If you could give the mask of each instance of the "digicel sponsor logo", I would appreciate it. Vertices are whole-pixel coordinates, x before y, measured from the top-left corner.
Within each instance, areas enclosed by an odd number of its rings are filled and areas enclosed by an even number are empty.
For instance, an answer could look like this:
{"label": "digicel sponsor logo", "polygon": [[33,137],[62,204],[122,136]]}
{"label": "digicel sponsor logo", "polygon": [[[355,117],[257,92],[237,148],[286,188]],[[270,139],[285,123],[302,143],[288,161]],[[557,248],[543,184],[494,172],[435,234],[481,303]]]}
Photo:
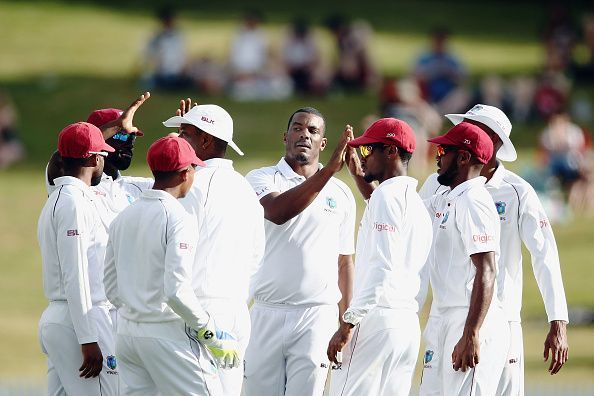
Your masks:
{"label": "digicel sponsor logo", "polygon": [[396,230],[395,226],[385,223],[379,223],[375,222],[374,225],[374,229],[376,229],[378,231],[382,231],[395,232]]}
{"label": "digicel sponsor logo", "polygon": [[473,235],[473,242],[486,243],[494,240],[494,236],[485,234],[480,234],[482,235]]}

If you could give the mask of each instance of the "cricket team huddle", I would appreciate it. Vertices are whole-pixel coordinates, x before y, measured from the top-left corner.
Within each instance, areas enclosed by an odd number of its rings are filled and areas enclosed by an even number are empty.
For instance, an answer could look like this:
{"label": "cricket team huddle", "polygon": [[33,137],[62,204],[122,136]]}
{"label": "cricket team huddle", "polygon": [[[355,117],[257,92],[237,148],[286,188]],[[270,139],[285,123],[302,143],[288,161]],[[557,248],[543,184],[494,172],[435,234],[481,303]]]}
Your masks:
{"label": "cricket team huddle", "polygon": [[[415,131],[404,121],[393,118],[378,119],[357,138],[348,124],[334,147],[328,145],[324,115],[310,106],[291,113],[283,137],[285,152],[277,164],[250,171],[245,177],[234,170],[227,148],[244,155],[233,139],[233,118],[221,106],[181,100],[173,116],[162,123],[172,133],[153,142],[146,155],[153,179],[121,175],[131,164],[135,139],[144,135],[133,123],[136,112],[151,95],[147,91],[123,111],[111,108],[92,111],[86,122],[71,123],[59,133],[57,149],[46,166],[45,181],[49,196],[38,221],[38,236],[42,257],[43,285],[48,304],[39,322],[39,341],[48,361],[48,395],[211,395],[216,396],[409,395],[419,354],[423,365],[420,395],[524,395],[524,357],[521,322],[522,288],[522,243],[528,250],[551,328],[543,346],[550,374],[559,372],[568,357],[567,329],[568,315],[556,242],[546,214],[532,186],[502,164],[516,159],[509,118],[496,107],[478,104],[464,114],[446,114],[453,125],[445,134],[428,140],[436,146],[437,169],[418,189],[418,181],[408,175],[408,164],[416,149]],[[424,305],[430,284],[433,298],[427,326],[421,331],[418,312]],[[349,187],[333,175],[346,166],[361,197],[355,198]],[[365,210],[356,233],[356,199],[365,200]],[[326,165],[319,163],[321,150],[333,150]]]}

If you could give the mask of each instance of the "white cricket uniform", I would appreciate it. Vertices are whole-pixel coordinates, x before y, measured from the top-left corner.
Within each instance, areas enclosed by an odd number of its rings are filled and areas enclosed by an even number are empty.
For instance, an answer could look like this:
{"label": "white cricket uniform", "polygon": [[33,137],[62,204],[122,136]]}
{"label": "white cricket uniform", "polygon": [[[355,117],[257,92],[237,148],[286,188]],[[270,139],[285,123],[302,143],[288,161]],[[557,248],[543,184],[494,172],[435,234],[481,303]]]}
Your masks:
{"label": "white cricket uniform", "polygon": [[[349,188],[336,178],[331,178],[311,204],[298,215],[279,226],[265,219],[266,247],[263,261],[251,284],[251,292],[255,301],[250,314],[252,322],[252,333],[246,354],[245,365],[244,392],[247,396],[304,395],[317,395],[322,394],[328,371],[329,362],[326,355],[327,344],[336,329],[338,309],[337,304],[341,297],[338,285],[338,256],[354,254],[354,226],[356,211],[354,198]],[[283,158],[276,165],[251,171],[247,176],[259,199],[273,192],[282,193],[303,183],[306,178],[296,174]]]}
{"label": "white cricket uniform", "polygon": [[[257,271],[264,253],[265,238],[263,209],[250,185],[243,176],[234,170],[231,159],[214,158],[205,161],[207,167],[197,169],[192,188],[180,202],[189,213],[195,216],[199,223],[197,250],[193,270],[193,288],[202,305],[214,319],[216,326],[236,336],[240,346],[240,357],[243,358],[250,336],[250,320],[247,305],[250,278]],[[240,367],[219,371],[226,396],[240,395],[243,379],[243,364]]]}
{"label": "white cricket uniform", "polygon": [[447,190],[432,197],[427,203],[429,212],[433,217],[433,228],[434,232],[433,245],[429,256],[430,276],[435,308],[439,316],[437,327],[437,341],[435,350],[428,350],[425,354],[424,372],[438,370],[437,390],[422,382],[420,395],[435,394],[450,395],[454,394],[495,395],[509,345],[509,330],[497,292],[497,279],[495,283],[495,291],[489,310],[479,331],[480,345],[480,363],[465,372],[452,370],[451,355],[455,346],[461,338],[468,313],[476,269],[472,263],[470,256],[474,254],[494,251],[498,260],[500,236],[500,227],[497,213],[491,199],[484,185],[486,178],[478,177],[463,182],[452,190]]}
{"label": "white cricket uniform", "polygon": [[[555,320],[562,320],[568,322],[567,304],[562,279],[558,252],[554,235],[549,220],[535,191],[525,180],[498,163],[498,168],[485,186],[492,197],[499,215],[501,227],[501,251],[499,259],[500,273],[499,280],[504,283],[504,287],[498,290],[510,328],[511,339],[509,352],[497,394],[506,395],[524,395],[524,363],[521,321],[522,291],[523,284],[521,243],[523,242],[530,253],[533,270],[543,299],[549,322]],[[428,195],[448,188],[437,183],[437,174],[429,176],[422,189]]]}
{"label": "white cricket uniform", "polygon": [[[104,253],[107,235],[93,204],[94,194],[84,182],[74,177],[66,176],[55,179],[56,189],[49,197],[40,215],[38,226],[38,237],[42,258],[44,293],[49,302],[41,317],[39,324],[39,338],[43,352],[48,355],[48,394],[93,395],[116,395],[118,391],[118,373],[116,369],[115,348],[112,319],[109,311],[111,307],[106,297],[103,282]],[[98,342],[104,359],[103,369],[98,377],[89,379],[80,378],[78,370],[83,361],[81,344]]]}
{"label": "white cricket uniform", "polygon": [[218,378],[216,365],[194,337],[195,330],[206,325],[208,317],[195,295],[192,286],[192,269],[196,246],[197,227],[195,221],[172,195],[162,190],[146,190],[135,203],[123,211],[111,224],[107,248],[104,279],[107,295],[118,309],[119,316],[116,345],[125,395],[155,395],[159,392],[163,395],[222,395],[222,388]]}
{"label": "white cricket uniform", "polygon": [[362,218],[358,235],[353,298],[348,309],[361,322],[355,327],[353,337],[343,350],[343,363],[341,367],[332,371],[330,395],[360,395],[389,396],[408,395],[419,349],[420,335],[417,295],[421,286],[421,276],[431,247],[432,235],[431,220],[423,203],[416,191],[417,180],[406,176],[390,178],[381,183],[371,196]]}

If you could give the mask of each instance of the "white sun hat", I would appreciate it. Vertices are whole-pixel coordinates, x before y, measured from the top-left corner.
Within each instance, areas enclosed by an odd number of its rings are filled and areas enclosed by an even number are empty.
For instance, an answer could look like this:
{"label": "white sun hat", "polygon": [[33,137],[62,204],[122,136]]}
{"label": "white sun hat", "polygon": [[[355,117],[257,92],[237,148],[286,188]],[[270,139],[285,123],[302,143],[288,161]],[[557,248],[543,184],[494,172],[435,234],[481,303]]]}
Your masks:
{"label": "white sun hat", "polygon": [[514,146],[509,137],[512,127],[511,123],[505,113],[496,107],[482,104],[477,104],[464,114],[448,114],[444,115],[455,125],[467,119],[479,122],[487,126],[497,134],[503,143],[502,147],[498,150],[496,155],[499,160],[510,162],[517,160],[517,154]]}
{"label": "white sun hat", "polygon": [[199,105],[192,108],[183,116],[174,116],[162,123],[167,127],[179,127],[183,124],[190,124],[211,135],[227,142],[229,146],[235,150],[241,156],[245,155],[233,141],[233,121],[228,112],[218,105],[210,104]]}

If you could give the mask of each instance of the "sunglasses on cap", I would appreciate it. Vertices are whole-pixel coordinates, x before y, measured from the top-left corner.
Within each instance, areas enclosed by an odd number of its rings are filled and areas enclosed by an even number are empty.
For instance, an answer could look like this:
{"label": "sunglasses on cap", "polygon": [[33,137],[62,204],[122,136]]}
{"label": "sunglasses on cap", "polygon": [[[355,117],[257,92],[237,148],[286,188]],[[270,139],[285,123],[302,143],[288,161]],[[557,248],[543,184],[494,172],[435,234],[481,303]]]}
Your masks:
{"label": "sunglasses on cap", "polygon": [[452,146],[438,145],[437,148],[437,156],[440,157],[445,155],[449,152],[458,150],[457,147]]}
{"label": "sunglasses on cap", "polygon": [[95,152],[91,152],[90,150],[89,154],[100,155],[98,156],[107,157],[108,155],[108,153],[104,151]]}
{"label": "sunglasses on cap", "polygon": [[131,134],[124,131],[120,131],[111,137],[115,140],[118,140],[122,142],[126,142],[130,139],[133,143],[136,137],[136,135],[135,134]]}
{"label": "sunglasses on cap", "polygon": [[363,159],[367,158],[372,152],[374,148],[379,148],[384,146],[383,144],[381,145],[365,145],[359,146],[359,150]]}

